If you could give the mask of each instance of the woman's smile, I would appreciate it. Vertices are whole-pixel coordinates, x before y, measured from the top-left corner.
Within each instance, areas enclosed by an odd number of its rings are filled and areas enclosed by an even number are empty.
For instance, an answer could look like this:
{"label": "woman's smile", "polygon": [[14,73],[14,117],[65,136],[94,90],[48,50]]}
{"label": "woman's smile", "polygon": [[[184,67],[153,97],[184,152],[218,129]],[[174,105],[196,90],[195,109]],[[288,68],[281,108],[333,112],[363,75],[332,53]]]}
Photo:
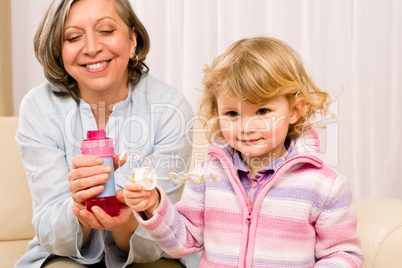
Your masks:
{"label": "woman's smile", "polygon": [[[83,66],[91,71],[102,71],[107,68],[108,62],[109,64],[110,60],[105,60],[107,61],[103,61],[95,63],[90,63],[83,65]],[[104,68],[105,66],[106,68]]]}

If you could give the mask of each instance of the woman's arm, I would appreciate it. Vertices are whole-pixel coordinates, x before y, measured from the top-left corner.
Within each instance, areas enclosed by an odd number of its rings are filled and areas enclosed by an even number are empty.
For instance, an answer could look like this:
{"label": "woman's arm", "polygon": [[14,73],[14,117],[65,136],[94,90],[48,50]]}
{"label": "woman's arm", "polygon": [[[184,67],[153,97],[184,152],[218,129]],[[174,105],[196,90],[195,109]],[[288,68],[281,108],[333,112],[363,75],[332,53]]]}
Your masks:
{"label": "woman's arm", "polygon": [[[27,175],[28,180],[33,202],[33,224],[35,228],[37,237],[42,247],[52,254],[63,256],[80,255],[80,251],[84,238],[84,234],[76,217],[71,209],[74,204],[69,187],[69,183],[68,179],[69,169],[66,158],[67,153],[58,141],[60,139],[58,129],[50,123],[48,114],[43,111],[44,106],[41,102],[43,97],[33,94],[28,94],[21,104],[19,127],[16,135],[16,139]],[[99,247],[94,247],[92,252],[90,258],[95,258],[100,257],[103,250],[102,242],[102,236],[94,234],[93,239]]]}

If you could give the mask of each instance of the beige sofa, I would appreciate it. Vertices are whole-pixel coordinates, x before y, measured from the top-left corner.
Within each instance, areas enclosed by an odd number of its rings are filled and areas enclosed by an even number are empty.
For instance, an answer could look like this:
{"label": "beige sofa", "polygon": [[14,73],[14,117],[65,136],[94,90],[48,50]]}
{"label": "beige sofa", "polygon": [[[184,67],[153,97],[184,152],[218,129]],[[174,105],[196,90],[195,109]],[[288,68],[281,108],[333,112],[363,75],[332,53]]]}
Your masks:
{"label": "beige sofa", "polygon": [[[14,138],[18,123],[18,117],[0,117],[0,142],[1,146],[0,161],[1,178],[0,185],[0,268],[10,268],[26,250],[27,244],[34,235],[34,229],[31,224],[32,212],[30,193],[19,153]],[[365,268],[402,268],[402,200],[394,199],[366,198],[355,198],[354,203],[358,218],[358,232],[361,238],[363,251],[365,255]],[[194,154],[200,159],[200,155],[205,151],[204,147],[205,141],[202,133],[198,132],[195,136]]]}

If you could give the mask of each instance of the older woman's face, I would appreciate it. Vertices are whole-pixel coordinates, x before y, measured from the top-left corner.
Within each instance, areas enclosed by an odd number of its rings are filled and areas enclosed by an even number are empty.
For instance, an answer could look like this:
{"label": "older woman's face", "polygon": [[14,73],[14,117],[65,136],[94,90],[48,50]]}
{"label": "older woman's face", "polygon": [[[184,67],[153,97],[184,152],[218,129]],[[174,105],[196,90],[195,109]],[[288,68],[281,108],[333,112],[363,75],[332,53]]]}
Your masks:
{"label": "older woman's face", "polygon": [[64,33],[64,41],[62,47],[62,55],[65,69],[77,82],[81,94],[99,92],[111,90],[120,90],[127,88],[128,74],[128,69],[127,67],[129,59],[135,55],[136,42],[136,38],[135,34],[130,32],[127,26],[115,11],[114,0],[81,0],[73,3],[68,17],[66,23]]}

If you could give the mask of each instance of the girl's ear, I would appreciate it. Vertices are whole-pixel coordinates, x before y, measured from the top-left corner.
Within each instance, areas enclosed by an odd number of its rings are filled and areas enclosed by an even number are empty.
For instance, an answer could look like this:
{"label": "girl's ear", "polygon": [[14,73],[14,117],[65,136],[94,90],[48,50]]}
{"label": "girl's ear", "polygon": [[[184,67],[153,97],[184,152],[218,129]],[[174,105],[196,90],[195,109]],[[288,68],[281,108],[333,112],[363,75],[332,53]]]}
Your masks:
{"label": "girl's ear", "polygon": [[289,123],[292,124],[296,123],[299,119],[301,116],[306,105],[306,102],[304,98],[298,97],[293,103],[291,109],[290,119]]}

